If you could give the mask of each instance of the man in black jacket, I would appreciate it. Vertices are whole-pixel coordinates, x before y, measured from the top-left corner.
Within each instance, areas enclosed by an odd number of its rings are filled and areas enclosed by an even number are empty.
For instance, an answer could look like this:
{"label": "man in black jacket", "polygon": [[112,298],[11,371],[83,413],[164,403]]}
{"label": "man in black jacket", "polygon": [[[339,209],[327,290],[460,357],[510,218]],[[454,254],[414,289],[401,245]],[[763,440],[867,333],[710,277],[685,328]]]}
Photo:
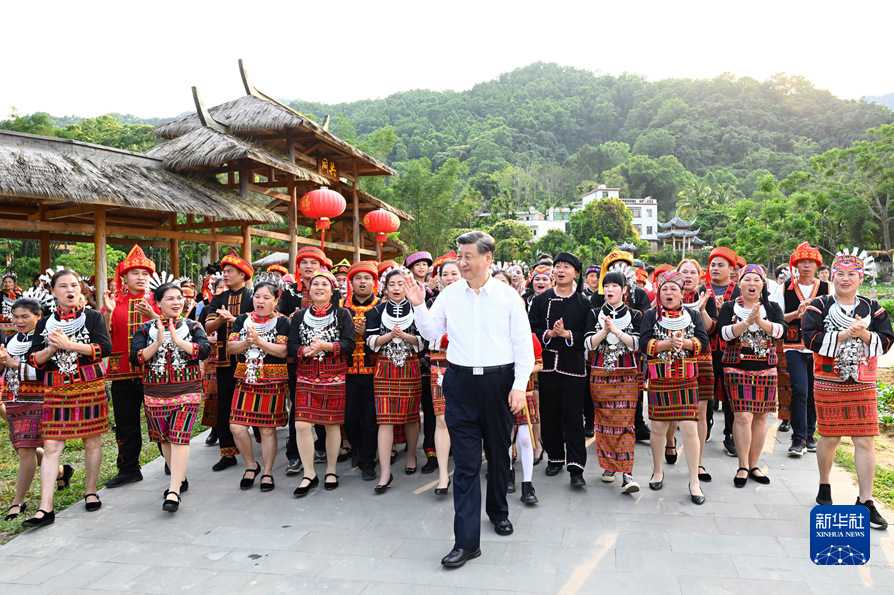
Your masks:
{"label": "man in black jacket", "polygon": [[554,260],[555,287],[534,298],[529,313],[531,328],[543,345],[543,369],[539,374],[542,439],[548,456],[547,475],[556,475],[567,465],[572,487],[581,488],[585,485],[583,473],[586,462],[586,454],[581,393],[585,390],[588,374],[585,357],[584,339],[585,327],[590,305],[582,293],[578,280],[581,270],[581,262],[572,254],[562,252]]}

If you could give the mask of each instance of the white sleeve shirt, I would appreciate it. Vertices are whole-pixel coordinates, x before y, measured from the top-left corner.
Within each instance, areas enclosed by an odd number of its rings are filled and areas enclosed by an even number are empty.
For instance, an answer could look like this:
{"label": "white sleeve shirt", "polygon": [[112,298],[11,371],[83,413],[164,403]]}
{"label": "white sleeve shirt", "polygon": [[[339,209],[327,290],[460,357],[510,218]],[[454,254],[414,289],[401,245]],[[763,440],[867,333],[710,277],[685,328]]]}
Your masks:
{"label": "white sleeve shirt", "polygon": [[532,334],[524,302],[513,288],[490,277],[477,293],[463,280],[457,281],[443,290],[429,309],[424,304],[414,307],[417,327],[424,338],[432,342],[439,341],[446,332],[449,340],[447,351],[448,362],[466,367],[485,367],[514,364],[513,390],[525,390],[534,366],[534,356]]}

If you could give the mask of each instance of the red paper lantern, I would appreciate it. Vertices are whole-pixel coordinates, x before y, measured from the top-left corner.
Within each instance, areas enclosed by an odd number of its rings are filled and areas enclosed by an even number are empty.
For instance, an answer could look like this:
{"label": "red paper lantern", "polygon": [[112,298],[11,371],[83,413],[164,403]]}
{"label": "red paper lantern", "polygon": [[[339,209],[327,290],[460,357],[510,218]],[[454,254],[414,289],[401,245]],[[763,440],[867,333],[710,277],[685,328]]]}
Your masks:
{"label": "red paper lantern", "polygon": [[366,214],[363,219],[363,226],[368,232],[376,234],[378,260],[381,260],[382,247],[387,239],[387,234],[398,231],[400,224],[399,218],[393,213],[384,209],[377,209]]}
{"label": "red paper lantern", "polygon": [[343,214],[347,206],[345,198],[339,193],[326,187],[322,187],[303,194],[299,202],[299,209],[304,216],[316,220],[315,228],[321,232],[321,249],[324,244],[325,233],[331,226],[331,219]]}

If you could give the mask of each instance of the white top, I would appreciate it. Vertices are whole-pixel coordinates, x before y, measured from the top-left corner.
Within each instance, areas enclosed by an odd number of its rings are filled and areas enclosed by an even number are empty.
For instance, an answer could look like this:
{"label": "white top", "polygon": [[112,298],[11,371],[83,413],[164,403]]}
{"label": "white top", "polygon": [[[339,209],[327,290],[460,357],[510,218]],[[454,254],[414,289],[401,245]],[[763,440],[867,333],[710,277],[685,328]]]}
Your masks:
{"label": "white top", "polygon": [[[777,286],[777,290],[771,294],[770,293],[769,299],[778,305],[785,315],[785,308],[784,291],[788,284],[788,283]],[[810,296],[813,291],[813,283],[805,285],[798,284],[802,295],[806,296]],[[805,348],[801,349],[788,348],[784,348],[784,352],[791,351],[797,351],[801,353],[812,354],[811,350]]]}
{"label": "white top", "polygon": [[438,296],[429,310],[424,304],[414,307],[417,327],[424,338],[431,342],[437,342],[446,333],[449,338],[447,361],[456,365],[471,367],[485,367],[514,364],[514,390],[525,390],[534,367],[534,356],[532,334],[524,302],[513,288],[490,277],[478,292],[472,290],[464,279],[447,286]]}

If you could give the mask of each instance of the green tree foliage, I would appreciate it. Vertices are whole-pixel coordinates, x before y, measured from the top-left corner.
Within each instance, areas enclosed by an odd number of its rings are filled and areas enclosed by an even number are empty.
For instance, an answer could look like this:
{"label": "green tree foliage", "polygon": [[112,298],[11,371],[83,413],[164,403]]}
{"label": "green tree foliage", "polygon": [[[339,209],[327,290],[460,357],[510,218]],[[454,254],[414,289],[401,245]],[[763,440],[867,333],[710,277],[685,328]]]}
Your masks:
{"label": "green tree foliage", "polygon": [[605,238],[612,242],[619,243],[630,241],[636,241],[638,237],[632,225],[632,213],[621,200],[609,198],[590,202],[585,208],[572,214],[568,226],[571,235],[579,245],[586,245],[592,240],[601,240]]}
{"label": "green tree foliage", "polygon": [[[85,277],[89,277],[94,275],[95,267],[95,248],[93,244],[89,243],[76,243],[67,251],[56,257],[53,263],[70,269]],[[106,249],[108,269],[107,272],[108,279],[112,279],[117,263],[126,257],[126,253],[107,245]]]}
{"label": "green tree foliage", "polygon": [[152,147],[156,142],[152,125],[123,123],[119,118],[112,115],[106,115],[95,118],[82,119],[61,127],[47,113],[35,113],[27,116],[15,116],[0,122],[0,129],[9,130],[47,136],[54,136],[109,146],[132,151],[142,152]]}

